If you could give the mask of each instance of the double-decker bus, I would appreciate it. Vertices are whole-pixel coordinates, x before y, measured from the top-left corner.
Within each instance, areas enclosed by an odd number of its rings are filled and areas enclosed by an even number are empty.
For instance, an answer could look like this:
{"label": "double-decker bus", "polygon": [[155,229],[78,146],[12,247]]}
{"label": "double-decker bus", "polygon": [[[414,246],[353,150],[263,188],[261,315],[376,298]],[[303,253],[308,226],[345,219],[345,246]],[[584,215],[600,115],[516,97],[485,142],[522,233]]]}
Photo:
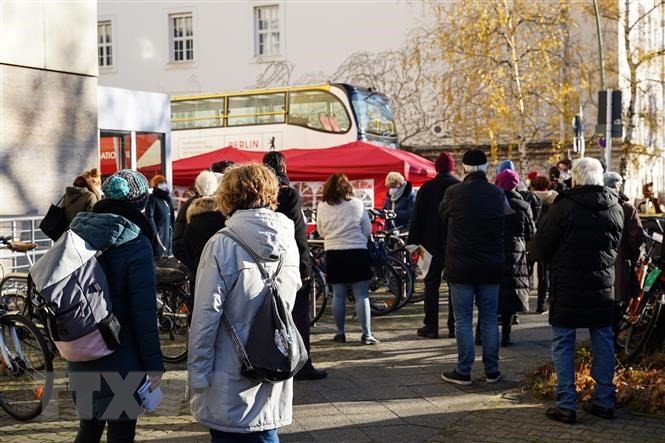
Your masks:
{"label": "double-decker bus", "polygon": [[171,103],[173,159],[183,158],[230,146],[246,150],[263,151],[296,148],[308,149],[327,148],[359,140],[396,148],[398,143],[393,113],[390,101],[385,95],[373,90],[345,84],[323,84],[306,86],[260,89],[255,90],[201,95],[172,97]]}

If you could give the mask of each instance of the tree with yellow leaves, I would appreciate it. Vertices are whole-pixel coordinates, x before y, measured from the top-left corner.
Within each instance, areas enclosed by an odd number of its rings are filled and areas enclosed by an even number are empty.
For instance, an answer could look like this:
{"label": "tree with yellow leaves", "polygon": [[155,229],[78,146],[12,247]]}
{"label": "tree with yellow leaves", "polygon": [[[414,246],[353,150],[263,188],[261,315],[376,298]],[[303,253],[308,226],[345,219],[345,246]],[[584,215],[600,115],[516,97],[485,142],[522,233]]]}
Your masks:
{"label": "tree with yellow leaves", "polygon": [[438,79],[438,85],[450,112],[448,126],[458,143],[505,145],[517,148],[522,171],[528,170],[527,143],[549,140],[562,146],[570,136],[569,124],[579,105],[580,91],[589,87],[587,66],[576,46],[570,45],[570,31],[576,25],[570,16],[570,2],[566,0],[541,1],[523,0],[468,0],[431,4],[433,20],[427,32],[431,37],[428,49],[428,62],[442,65]]}

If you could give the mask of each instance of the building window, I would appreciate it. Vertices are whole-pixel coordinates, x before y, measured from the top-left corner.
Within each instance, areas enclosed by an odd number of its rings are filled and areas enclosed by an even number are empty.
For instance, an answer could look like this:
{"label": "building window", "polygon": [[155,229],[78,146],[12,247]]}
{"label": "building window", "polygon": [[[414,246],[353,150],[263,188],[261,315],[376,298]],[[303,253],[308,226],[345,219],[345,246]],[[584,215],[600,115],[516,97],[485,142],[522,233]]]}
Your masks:
{"label": "building window", "polygon": [[255,26],[255,56],[275,56],[280,54],[280,45],[279,12],[277,4],[272,6],[263,6],[254,8]]}
{"label": "building window", "polygon": [[113,66],[112,36],[112,26],[111,21],[102,21],[98,23],[98,61],[99,67],[105,68],[109,68]]}
{"label": "building window", "polygon": [[169,16],[170,22],[171,46],[171,62],[185,62],[194,60],[194,48],[193,25],[193,17],[190,12],[185,14],[173,14]]}

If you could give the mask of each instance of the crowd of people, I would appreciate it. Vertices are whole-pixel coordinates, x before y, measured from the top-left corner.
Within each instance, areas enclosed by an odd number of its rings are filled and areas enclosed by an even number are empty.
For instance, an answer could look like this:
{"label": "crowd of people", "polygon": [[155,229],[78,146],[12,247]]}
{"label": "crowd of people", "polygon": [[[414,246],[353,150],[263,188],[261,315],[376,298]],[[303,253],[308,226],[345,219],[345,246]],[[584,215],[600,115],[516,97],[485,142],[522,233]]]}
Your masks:
{"label": "crowd of people", "polygon": [[[617,172],[605,172],[597,159],[562,160],[545,175],[530,171],[523,180],[510,159],[498,163],[492,183],[488,174],[489,162],[483,150],[471,149],[462,156],[463,177],[456,177],[455,160],[449,153],[441,153],[434,163],[437,175],[417,191],[398,171],[387,174],[385,209],[395,212],[394,227],[408,227],[408,244],[419,245],[432,256],[424,281],[424,320],[416,335],[430,339],[439,338],[440,287],[444,279],[448,286],[448,337],[456,340],[459,361],[440,375],[445,382],[470,386],[476,344],[481,346],[486,383],[500,383],[499,349],[513,344],[510,333],[519,313],[529,311],[529,292],[537,285],[536,313],[548,313],[552,331],[552,354],[557,374],[556,407],[546,410],[547,417],[567,423],[576,422],[576,402],[573,359],[576,328],[590,329],[596,392],[584,409],[603,418],[612,418],[615,400],[613,327],[617,325],[618,304],[636,289],[630,274],[644,240],[637,210],[621,192],[623,179]],[[263,164],[220,162],[196,176],[195,193],[175,212],[166,178],[158,174],[149,181],[140,173],[123,169],[102,182],[97,169],[83,172],[66,191],[63,204],[71,228],[83,238],[109,249],[99,259],[108,277],[113,308],[123,330],[121,345],[112,355],[92,362],[69,363],[70,379],[74,384],[78,373],[90,371],[145,372],[153,389],[159,385],[163,369],[155,310],[154,261],[174,255],[187,268],[194,285],[187,375],[193,416],[210,429],[212,441],[278,441],[277,428],[291,423],[293,382],[262,383],[247,376],[232,341],[236,335],[244,342],[264,296],[267,283],[251,259],[257,257],[273,275],[277,287],[309,354],[309,302],[311,267],[306,225],[298,192],[290,185],[285,158],[279,151],[265,154]],[[370,257],[366,246],[372,223],[346,175],[338,173],[327,178],[317,210],[316,229],[323,239],[328,281],[333,290],[334,343],[347,343],[345,326],[347,294],[352,291],[362,333],[358,341],[366,346],[381,343],[373,334],[369,304]],[[99,441],[107,422],[109,441],[133,441],[137,416],[105,417],[104,412],[114,395],[108,384],[92,394],[92,409],[81,422],[77,442]],[[327,371],[315,367],[310,357],[294,379],[315,380],[327,377]],[[230,231],[251,249],[251,253],[219,232]],[[647,207],[660,210],[645,191]],[[474,304],[479,312],[474,339]],[[221,323],[224,314],[235,334]],[[100,232],[114,232],[113,237],[100,236]],[[74,397],[79,411],[85,405]]]}

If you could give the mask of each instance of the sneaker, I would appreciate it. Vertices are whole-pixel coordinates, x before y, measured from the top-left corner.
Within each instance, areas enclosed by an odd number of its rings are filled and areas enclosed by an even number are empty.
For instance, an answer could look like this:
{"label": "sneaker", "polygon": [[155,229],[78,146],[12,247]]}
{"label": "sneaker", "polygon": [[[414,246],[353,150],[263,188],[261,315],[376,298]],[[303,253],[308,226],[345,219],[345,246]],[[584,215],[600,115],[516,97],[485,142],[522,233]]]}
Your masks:
{"label": "sneaker", "polygon": [[470,374],[466,376],[460,374],[455,370],[449,372],[445,372],[441,374],[441,378],[445,381],[451,383],[468,386],[472,384],[471,376]]}
{"label": "sneaker", "polygon": [[502,374],[499,372],[495,372],[497,373],[486,374],[486,382],[489,383],[497,383],[502,380]]}
{"label": "sneaker", "polygon": [[512,325],[518,325],[520,324],[520,320],[518,314],[515,314],[512,321]]}
{"label": "sneaker", "polygon": [[366,335],[362,335],[361,339],[361,343],[362,343],[366,345],[372,345],[380,343],[380,340],[376,339],[375,337],[371,335],[367,336]]}
{"label": "sneaker", "polygon": [[333,337],[333,341],[337,342],[338,343],[346,343],[346,338],[345,334],[337,334]]}

